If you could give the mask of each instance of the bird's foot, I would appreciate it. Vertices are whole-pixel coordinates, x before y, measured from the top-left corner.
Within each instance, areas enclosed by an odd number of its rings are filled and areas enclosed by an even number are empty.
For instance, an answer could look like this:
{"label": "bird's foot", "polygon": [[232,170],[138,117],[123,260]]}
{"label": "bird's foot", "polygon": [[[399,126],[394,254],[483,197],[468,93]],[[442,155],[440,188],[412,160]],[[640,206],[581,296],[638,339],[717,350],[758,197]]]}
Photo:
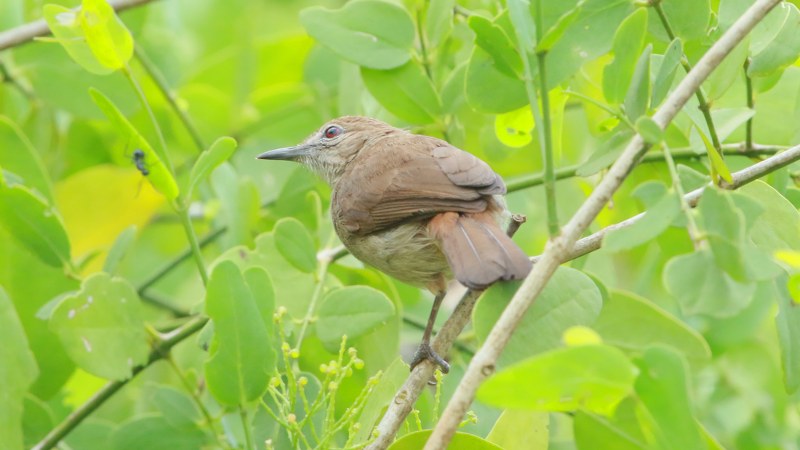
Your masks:
{"label": "bird's foot", "polygon": [[411,362],[410,367],[412,371],[419,364],[426,359],[431,361],[440,367],[442,373],[447,374],[450,369],[450,365],[438,354],[434,351],[428,342],[422,342],[418,348]]}

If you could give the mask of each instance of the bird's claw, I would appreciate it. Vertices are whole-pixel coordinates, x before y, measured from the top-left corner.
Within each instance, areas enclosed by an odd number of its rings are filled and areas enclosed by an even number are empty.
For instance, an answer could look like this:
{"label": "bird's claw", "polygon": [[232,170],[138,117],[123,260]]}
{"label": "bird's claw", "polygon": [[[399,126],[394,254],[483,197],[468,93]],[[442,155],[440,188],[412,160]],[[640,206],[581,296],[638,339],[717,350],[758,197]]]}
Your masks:
{"label": "bird's claw", "polygon": [[450,365],[439,355],[433,350],[429,343],[423,341],[418,348],[411,362],[410,367],[412,371],[420,363],[425,360],[429,360],[441,368],[442,373],[447,374],[450,369]]}

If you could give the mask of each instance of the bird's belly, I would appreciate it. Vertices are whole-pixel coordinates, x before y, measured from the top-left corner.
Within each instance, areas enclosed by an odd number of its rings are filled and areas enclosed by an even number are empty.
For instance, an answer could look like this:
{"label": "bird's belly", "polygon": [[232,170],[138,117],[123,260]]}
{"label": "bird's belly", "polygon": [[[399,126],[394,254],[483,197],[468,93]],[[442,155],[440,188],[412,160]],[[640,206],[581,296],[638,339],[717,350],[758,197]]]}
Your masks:
{"label": "bird's belly", "polygon": [[401,225],[364,236],[359,236],[338,230],[340,239],[348,249],[356,258],[401,281],[414,285],[424,287],[439,280],[450,268],[436,241],[427,234],[427,221],[406,223]]}

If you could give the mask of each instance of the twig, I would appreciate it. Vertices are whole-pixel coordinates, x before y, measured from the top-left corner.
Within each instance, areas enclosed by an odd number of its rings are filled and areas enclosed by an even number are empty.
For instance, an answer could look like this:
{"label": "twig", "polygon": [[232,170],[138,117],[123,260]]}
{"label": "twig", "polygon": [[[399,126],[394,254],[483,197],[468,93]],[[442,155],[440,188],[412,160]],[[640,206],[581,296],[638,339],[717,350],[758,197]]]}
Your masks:
{"label": "twig", "polygon": [[130,378],[124,380],[112,381],[99,390],[93,397],[74,411],[70,415],[54,428],[38,443],[34,446],[32,450],[44,450],[52,448],[57,444],[86,418],[114,394],[142,371],[167,355],[173,347],[201,329],[206,323],[208,319],[204,317],[197,317],[164,337],[150,353],[148,360],[145,364],[134,367]]}
{"label": "twig", "polygon": [[[752,148],[748,150],[746,148],[746,143],[723,144],[723,149],[727,150],[727,155],[737,156],[754,157],[768,156],[773,155],[779,151],[785,149],[785,147],[754,144]],[[544,180],[544,173],[535,173],[537,174],[526,175],[515,178],[511,180],[507,183],[507,191],[511,192],[543,184]],[[706,157],[706,153],[697,153],[691,149],[672,150],[672,156],[675,160],[698,159]],[[576,177],[581,164],[559,168],[555,172],[555,180],[559,180]],[[651,153],[646,155],[641,159],[640,163],[663,162],[665,154],[661,153]]]}
{"label": "twig", "polygon": [[[450,441],[462,418],[468,409],[481,382],[494,372],[497,359],[527,310],[552,276],[556,269],[575,244],[578,237],[592,222],[632,170],[646,146],[641,136],[636,135],[605,177],[562,230],[562,234],[549,242],[542,257],[536,264],[498,320],[482,346],[471,361],[443,414],[426,443],[425,450],[444,449]],[[662,107],[654,114],[653,119],[663,130],[669,124],[712,71],[747,34],[780,0],[758,0],[712,46],[669,96]]]}
{"label": "twig", "polygon": [[[749,58],[747,58],[743,64],[746,90],[746,100],[748,108],[752,110],[754,107],[754,96],[752,83],[752,79],[747,72],[749,67]],[[746,122],[746,129],[745,148],[752,148],[753,142],[753,136],[752,130],[753,120],[752,115]]]}
{"label": "twig", "polygon": [[[41,19],[36,21],[21,25],[6,31],[0,32],[0,51],[30,42],[37,37],[49,35],[50,31],[45,20]],[[154,0],[109,0],[109,4],[118,12],[149,3]]]}
{"label": "twig", "polygon": [[177,97],[174,92],[169,86],[165,78],[146,56],[139,46],[134,46],[135,55],[141,65],[159,89],[164,97],[175,112],[189,134],[199,153],[207,149],[196,127],[185,110],[178,105]]}

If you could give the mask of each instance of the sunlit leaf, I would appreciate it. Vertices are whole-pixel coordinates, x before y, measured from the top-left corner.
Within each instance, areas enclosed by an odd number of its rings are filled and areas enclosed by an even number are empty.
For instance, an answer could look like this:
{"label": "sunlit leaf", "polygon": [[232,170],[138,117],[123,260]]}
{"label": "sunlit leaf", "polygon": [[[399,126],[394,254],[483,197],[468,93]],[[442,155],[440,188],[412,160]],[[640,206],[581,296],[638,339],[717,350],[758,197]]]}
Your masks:
{"label": "sunlit leaf", "polygon": [[749,76],[766,76],[776,71],[784,68],[795,62],[800,55],[800,12],[795,4],[783,3],[775,9],[786,9],[785,18],[774,38],[762,49],[751,58],[747,71]]}
{"label": "sunlit leaf", "polygon": [[59,5],[49,4],[44,6],[43,14],[57,42],[63,45],[74,61],[92,73],[105,74],[124,68],[132,56],[134,43],[130,33],[114,12],[113,7],[104,0],[83,0],[81,8],[75,11]]}
{"label": "sunlit leaf", "polygon": [[495,129],[495,133],[499,141],[505,145],[514,148],[523,147],[531,142],[533,138],[534,119],[529,106],[524,107],[507,113],[496,115],[494,123]]}
{"label": "sunlit leaf", "polygon": [[179,193],[177,184],[172,174],[162,161],[159,155],[153,149],[144,137],[106,96],[95,89],[91,89],[90,93],[94,101],[112,123],[117,131],[123,136],[123,140],[127,142],[126,149],[132,155],[138,150],[142,151],[141,166],[147,173],[141,172],[155,189],[161,193],[169,200],[175,199]]}

